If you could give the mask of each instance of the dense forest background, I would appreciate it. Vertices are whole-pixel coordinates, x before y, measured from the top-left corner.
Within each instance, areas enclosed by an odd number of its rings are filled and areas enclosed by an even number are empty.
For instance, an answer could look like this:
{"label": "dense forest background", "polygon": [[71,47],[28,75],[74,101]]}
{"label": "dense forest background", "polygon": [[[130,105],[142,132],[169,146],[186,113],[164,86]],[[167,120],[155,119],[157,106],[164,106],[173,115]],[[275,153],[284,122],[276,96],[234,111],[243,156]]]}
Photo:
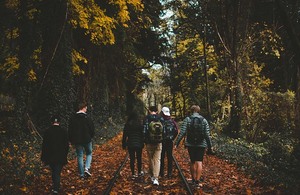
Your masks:
{"label": "dense forest background", "polygon": [[[63,127],[67,127],[70,115],[76,111],[78,103],[84,101],[89,103],[89,112],[95,123],[99,139],[115,133],[114,127],[122,123],[127,113],[136,108],[143,110],[151,105],[165,105],[170,107],[174,117],[179,121],[188,113],[189,106],[195,103],[201,105],[201,112],[210,122],[215,137],[226,135],[234,143],[250,143],[259,147],[259,156],[271,154],[279,169],[288,162],[291,167],[298,163],[300,152],[300,23],[300,0],[223,0],[100,0],[3,0],[0,4],[0,107],[1,163],[23,168],[13,173],[29,178],[35,173],[33,161],[38,158],[36,154],[25,152],[39,147],[44,130],[49,124],[50,116],[57,113],[61,114]],[[1,175],[7,175],[6,169],[1,168]]]}

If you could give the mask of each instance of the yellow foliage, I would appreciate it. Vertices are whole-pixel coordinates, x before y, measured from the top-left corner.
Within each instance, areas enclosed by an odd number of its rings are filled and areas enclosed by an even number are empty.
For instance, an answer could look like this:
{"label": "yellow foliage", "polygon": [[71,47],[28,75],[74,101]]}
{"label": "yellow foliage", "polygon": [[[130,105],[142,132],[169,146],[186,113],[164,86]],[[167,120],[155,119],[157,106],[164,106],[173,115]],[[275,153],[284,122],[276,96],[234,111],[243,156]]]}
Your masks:
{"label": "yellow foliage", "polygon": [[29,189],[25,186],[23,187],[21,187],[20,190],[24,192],[27,192],[28,190]]}
{"label": "yellow foliage", "polygon": [[3,72],[5,76],[5,79],[7,79],[14,74],[16,70],[18,70],[20,65],[19,62],[18,58],[15,56],[8,56],[5,60],[4,64],[0,66],[0,72]]}
{"label": "yellow foliage", "polygon": [[15,39],[19,37],[19,29],[18,28],[14,28],[12,29],[7,29],[5,32],[6,38],[9,39]]}
{"label": "yellow foliage", "polygon": [[25,174],[28,176],[32,175],[34,173],[31,171],[27,170]]}
{"label": "yellow foliage", "polygon": [[210,68],[207,70],[207,74],[211,75],[217,72],[216,71],[214,68]]}
{"label": "yellow foliage", "polygon": [[18,8],[20,4],[20,0],[6,0],[5,5],[8,9],[14,9]]}
{"label": "yellow foliage", "polygon": [[28,81],[36,81],[37,79],[37,77],[35,71],[32,69],[31,68],[27,74],[28,78]]}
{"label": "yellow foliage", "polygon": [[34,50],[32,55],[31,58],[32,59],[33,59],[36,65],[41,66],[42,65],[41,58],[41,47],[39,47],[39,48]]}
{"label": "yellow foliage", "polygon": [[30,19],[34,19],[34,15],[37,14],[35,13],[39,11],[35,8],[33,8],[27,11],[27,17]]}
{"label": "yellow foliage", "polygon": [[81,69],[80,68],[77,64],[73,64],[72,69],[73,74],[76,75],[83,75],[85,72]]}
{"label": "yellow foliage", "polygon": [[70,6],[70,22],[75,28],[79,27],[85,29],[85,33],[90,36],[90,40],[95,44],[115,44],[115,37],[113,31],[116,27],[117,22],[124,27],[128,27],[127,21],[130,21],[130,14],[128,10],[128,6],[131,5],[135,11],[140,11],[143,9],[143,5],[140,0],[109,0],[109,4],[115,5],[118,7],[117,14],[116,18],[108,16],[105,9],[103,9],[93,0],[85,1],[87,0],[69,0]]}
{"label": "yellow foliage", "polygon": [[93,0],[88,1],[80,0],[69,0],[70,5],[71,15],[70,23],[75,27],[79,27],[85,29],[87,35],[90,35],[90,40],[95,44],[101,44],[99,43],[108,44],[114,44],[115,40],[114,34],[113,34],[112,30],[116,28],[116,20],[110,17],[105,14],[105,10],[101,9]]}
{"label": "yellow foliage", "polygon": [[80,75],[84,74],[84,72],[80,67],[80,65],[78,63],[82,62],[80,63],[87,64],[88,62],[88,60],[79,52],[75,50],[73,50],[72,53],[72,71],[74,75]]}

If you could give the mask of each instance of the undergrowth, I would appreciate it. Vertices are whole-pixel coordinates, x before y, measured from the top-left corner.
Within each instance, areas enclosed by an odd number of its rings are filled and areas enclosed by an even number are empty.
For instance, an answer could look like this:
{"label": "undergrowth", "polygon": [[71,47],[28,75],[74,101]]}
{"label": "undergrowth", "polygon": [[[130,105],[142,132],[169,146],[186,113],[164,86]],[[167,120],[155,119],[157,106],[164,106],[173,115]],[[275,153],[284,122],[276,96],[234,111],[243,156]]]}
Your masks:
{"label": "undergrowth", "polygon": [[293,146],[296,143],[288,136],[283,136],[278,134],[270,137],[265,143],[256,144],[247,142],[242,139],[234,139],[221,135],[213,134],[213,141],[217,156],[237,165],[242,170],[248,174],[259,184],[268,186],[272,186],[284,193],[292,194],[296,194],[300,192],[299,182],[300,184],[300,162],[291,154]]}

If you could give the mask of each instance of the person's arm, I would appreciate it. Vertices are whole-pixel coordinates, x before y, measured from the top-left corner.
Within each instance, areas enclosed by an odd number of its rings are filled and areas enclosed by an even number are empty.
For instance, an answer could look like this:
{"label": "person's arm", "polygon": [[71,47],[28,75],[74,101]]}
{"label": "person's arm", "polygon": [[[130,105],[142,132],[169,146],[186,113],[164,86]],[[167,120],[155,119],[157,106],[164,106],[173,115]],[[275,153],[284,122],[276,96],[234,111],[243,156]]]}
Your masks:
{"label": "person's arm", "polygon": [[188,123],[188,117],[184,119],[181,125],[179,134],[175,141],[175,147],[178,147],[179,144],[184,136],[185,136]]}
{"label": "person's arm", "polygon": [[127,139],[128,135],[127,131],[128,127],[128,124],[125,124],[123,131],[122,144],[122,148],[125,149],[126,149],[127,143]]}
{"label": "person's arm", "polygon": [[177,137],[179,131],[177,130],[179,129],[178,125],[175,120],[172,119],[173,122],[175,126],[174,139]]}
{"label": "person's arm", "polygon": [[149,131],[148,130],[149,121],[148,116],[146,116],[144,121],[143,124],[143,133],[144,143],[148,143],[149,140],[148,139],[149,136],[148,135]]}
{"label": "person's arm", "polygon": [[68,139],[71,144],[73,143],[73,133],[74,129],[73,125],[74,127],[73,122],[73,118],[72,116],[69,122],[68,129]]}
{"label": "person's arm", "polygon": [[41,157],[41,161],[46,164],[47,160],[47,156],[48,152],[47,149],[48,151],[48,137],[47,133],[48,135],[48,130],[46,130],[44,135],[43,137],[42,148]]}
{"label": "person's arm", "polygon": [[95,133],[95,128],[93,122],[91,118],[88,118],[88,121],[89,125],[88,123],[89,127],[89,132],[92,138],[94,137]]}
{"label": "person's arm", "polygon": [[210,136],[210,130],[209,125],[206,119],[204,119],[205,130],[206,134],[205,133],[205,138],[207,145],[207,154],[214,154],[213,150],[212,149],[212,144]]}
{"label": "person's arm", "polygon": [[64,137],[64,141],[65,145],[64,148],[66,157],[67,157],[69,150],[69,149],[68,134],[66,130],[64,129],[62,129],[64,133],[63,135]]}

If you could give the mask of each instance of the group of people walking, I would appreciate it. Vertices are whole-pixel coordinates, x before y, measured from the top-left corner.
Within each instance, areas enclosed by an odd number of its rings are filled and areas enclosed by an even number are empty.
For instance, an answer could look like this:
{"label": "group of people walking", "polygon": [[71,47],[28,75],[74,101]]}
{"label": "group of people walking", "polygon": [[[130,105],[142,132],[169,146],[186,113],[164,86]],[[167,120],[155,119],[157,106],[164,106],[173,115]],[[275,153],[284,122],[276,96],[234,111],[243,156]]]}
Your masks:
{"label": "group of people walking", "polygon": [[[210,137],[210,131],[208,122],[204,117],[200,115],[200,107],[197,105],[192,105],[190,109],[191,114],[184,119],[180,128],[180,132],[176,122],[171,118],[170,109],[167,107],[162,107],[161,111],[159,114],[156,106],[151,106],[149,109],[149,113],[145,118],[139,113],[134,111],[130,114],[124,127],[122,143],[123,150],[127,148],[130,155],[130,165],[132,176],[133,178],[144,175],[142,168],[142,152],[144,145],[146,146],[149,168],[148,173],[153,184],[154,185],[159,185],[158,177],[165,177],[165,172],[164,168],[165,162],[165,158],[167,155],[167,177],[172,177],[173,147],[177,148],[183,137],[186,137],[185,145],[188,149],[190,160],[190,169],[192,178],[192,182],[197,188],[202,186],[200,179],[202,172],[202,163],[206,147],[207,149],[207,154],[213,154],[212,147],[212,143]],[[137,175],[135,171],[135,160],[137,163]]]}
{"label": "group of people walking", "polygon": [[[60,126],[60,118],[57,114],[51,118],[52,125],[45,132],[43,138],[41,161],[50,166],[52,174],[53,190],[52,189],[53,194],[58,194],[60,187],[60,177],[63,166],[67,164],[67,157],[69,149],[69,142],[76,148],[77,161],[80,180],[91,176],[90,167],[91,169],[92,155],[92,139],[95,133],[94,125],[92,121],[87,114],[87,103],[81,103],[78,108],[78,112],[71,116],[68,128],[68,132]],[[85,162],[84,164],[84,151],[86,155]]]}
{"label": "group of people walking", "polygon": [[[142,176],[145,174],[142,169],[142,153],[144,146],[146,147],[149,167],[148,174],[153,185],[159,185],[159,177],[165,177],[165,157],[167,157],[167,177],[172,177],[172,173],[173,147],[177,148],[183,137],[186,136],[185,145],[187,147],[191,162],[190,167],[193,184],[199,187],[201,184],[200,179],[202,171],[202,163],[205,149],[208,148],[207,153],[212,154],[212,147],[209,126],[207,120],[200,115],[200,108],[198,105],[191,106],[191,115],[185,118],[182,123],[180,130],[175,120],[171,118],[170,109],[164,106],[159,113],[156,106],[150,106],[148,115],[144,117],[143,113],[135,111],[129,114],[123,129],[122,148],[128,150],[130,158],[130,163],[131,173],[133,178]],[[79,176],[80,180],[92,176],[91,172],[92,152],[92,139],[95,134],[95,130],[94,125],[91,119],[87,114],[87,103],[81,103],[78,108],[78,112],[71,116],[68,127],[68,131],[60,126],[60,119],[58,115],[51,118],[52,125],[45,132],[43,138],[41,161],[50,166],[52,175],[53,188],[52,193],[58,194],[60,187],[60,177],[63,166],[67,164],[67,157],[69,149],[69,142],[73,145],[76,151]],[[137,165],[137,173],[135,170],[135,165]],[[84,152],[86,156],[84,163]]]}

